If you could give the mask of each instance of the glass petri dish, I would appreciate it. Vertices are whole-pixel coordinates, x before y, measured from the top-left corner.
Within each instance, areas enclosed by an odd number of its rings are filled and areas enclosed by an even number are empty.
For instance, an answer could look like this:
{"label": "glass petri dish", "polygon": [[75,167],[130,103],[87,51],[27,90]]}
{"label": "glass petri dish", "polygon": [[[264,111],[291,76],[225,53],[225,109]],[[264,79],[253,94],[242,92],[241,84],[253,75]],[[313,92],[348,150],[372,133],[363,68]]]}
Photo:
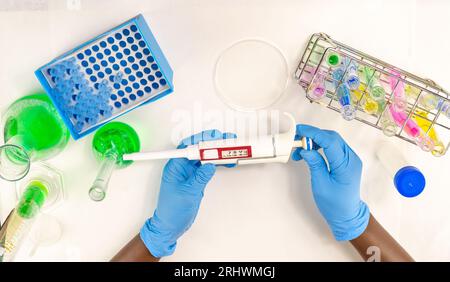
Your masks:
{"label": "glass petri dish", "polygon": [[287,61],[285,57],[278,47],[270,43],[260,39],[245,39],[236,42],[221,52],[216,62],[214,72],[214,84],[216,92],[223,102],[233,109],[248,112],[266,108],[270,106],[280,99],[284,93],[287,87],[289,74]]}

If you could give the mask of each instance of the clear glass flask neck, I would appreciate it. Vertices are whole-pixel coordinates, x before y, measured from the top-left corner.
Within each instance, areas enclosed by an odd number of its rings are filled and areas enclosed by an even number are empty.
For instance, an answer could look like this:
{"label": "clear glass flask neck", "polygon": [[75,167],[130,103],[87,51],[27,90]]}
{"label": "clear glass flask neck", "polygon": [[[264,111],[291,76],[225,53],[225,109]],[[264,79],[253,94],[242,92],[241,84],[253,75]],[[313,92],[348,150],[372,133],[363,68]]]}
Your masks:
{"label": "clear glass flask neck", "polygon": [[115,168],[118,159],[118,155],[115,151],[111,150],[106,153],[101,165],[100,169],[94,182],[92,186],[89,191],[89,195],[92,200],[97,201],[101,201],[105,198],[108,185],[111,175]]}
{"label": "clear glass flask neck", "polygon": [[30,169],[30,165],[32,157],[32,152],[24,147],[24,140],[22,135],[16,135],[7,140],[7,143],[1,146],[0,147],[0,177],[5,180],[10,181],[16,181],[21,179],[26,176]]}

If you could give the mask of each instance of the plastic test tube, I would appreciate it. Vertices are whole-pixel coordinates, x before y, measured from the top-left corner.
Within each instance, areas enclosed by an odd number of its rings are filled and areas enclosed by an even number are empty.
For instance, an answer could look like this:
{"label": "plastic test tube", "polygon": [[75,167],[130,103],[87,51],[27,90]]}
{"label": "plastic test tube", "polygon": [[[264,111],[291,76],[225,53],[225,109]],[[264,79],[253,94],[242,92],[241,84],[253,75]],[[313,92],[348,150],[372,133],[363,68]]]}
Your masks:
{"label": "plastic test tube", "polygon": [[380,124],[382,128],[382,131],[385,135],[390,137],[395,135],[398,129],[396,122],[394,122],[393,117],[392,117],[390,112],[389,107],[384,110],[380,119]]}
{"label": "plastic test tube", "polygon": [[386,142],[381,144],[376,152],[377,157],[383,166],[388,172],[393,179],[394,185],[400,194],[409,198],[417,196],[424,190],[426,182],[425,177],[421,171],[417,167],[409,165],[404,157],[397,148]]}
{"label": "plastic test tube", "polygon": [[341,105],[341,114],[344,119],[349,121],[355,118],[356,114],[356,111],[354,107],[351,103],[351,98],[350,91],[346,83],[343,83],[338,86],[336,94],[340,105]]}
{"label": "plastic test tube", "polygon": [[360,103],[366,113],[374,115],[378,113],[379,109],[379,103],[371,98],[369,95],[364,95],[364,96]]}
{"label": "plastic test tube", "polygon": [[445,99],[440,99],[438,102],[436,109],[441,110],[441,114],[442,112],[446,117],[450,118],[450,104],[449,102],[444,100]]}
{"label": "plastic test tube", "polygon": [[411,137],[415,137],[414,138],[418,136],[420,132],[420,127],[414,122],[410,119],[408,119],[408,115],[403,111],[398,110],[393,104],[389,104],[389,110],[392,117],[394,121],[397,125],[401,127],[406,122],[405,126],[404,127],[405,132]]}
{"label": "plastic test tube", "polygon": [[340,111],[343,118],[349,121],[355,118],[356,110],[352,104],[351,93],[349,88],[347,84],[343,79],[344,73],[344,68],[337,68],[332,72],[333,82],[336,87],[337,87],[336,91],[336,95],[338,99],[339,103],[341,107]]}
{"label": "plastic test tube", "polygon": [[393,98],[395,106],[399,109],[402,110],[406,109],[407,105],[406,97],[405,92],[405,86],[403,82],[398,78],[400,78],[400,74],[399,73],[395,71],[391,71],[392,75],[389,78],[389,80],[390,86],[393,91]]}
{"label": "plastic test tube", "polygon": [[357,104],[359,102],[361,106],[364,111],[365,112],[371,115],[376,115],[381,112],[384,108],[385,106],[385,102],[384,100],[376,101],[371,98],[369,94],[367,94],[364,90],[364,88],[361,84],[358,88],[358,91],[355,90],[351,91],[352,99],[353,104]]}
{"label": "plastic test tube", "polygon": [[450,103],[441,98],[440,98],[436,95],[429,93],[422,93],[420,97],[419,98],[419,102],[421,106],[430,111],[435,109],[437,110],[441,109],[441,114],[443,114],[447,117],[450,118]]}
{"label": "plastic test tube", "polygon": [[347,84],[350,90],[357,90],[360,84],[360,80],[358,74],[358,65],[353,61],[346,57],[343,61],[343,66],[344,72],[346,67],[347,71],[344,80]]}
{"label": "plastic test tube", "polygon": [[369,94],[372,98],[373,99],[377,101],[386,99],[385,98],[385,92],[384,88],[380,85],[378,78],[375,77],[375,70],[368,68],[370,67],[364,66],[363,69],[363,74],[364,72],[366,82],[368,86],[367,86]]}
{"label": "plastic test tube", "polygon": [[424,91],[419,98],[419,103],[421,106],[429,111],[436,109],[438,107],[439,99],[434,95],[430,93],[425,93]]}
{"label": "plastic test tube", "polygon": [[331,51],[329,51],[326,57],[326,63],[331,67],[336,67],[340,65],[341,61],[340,55],[338,53]]}
{"label": "plastic test tube", "polygon": [[419,126],[415,121],[411,120],[405,112],[396,108],[392,103],[389,107],[390,113],[395,123],[400,127],[405,123],[404,130],[409,136],[413,138],[416,143],[422,150],[427,151],[431,151],[434,147],[434,143],[432,139],[427,135],[425,133]]}
{"label": "plastic test tube", "polygon": [[425,132],[428,130],[428,135],[434,144],[434,146],[431,152],[435,156],[442,156],[445,152],[446,148],[442,141],[440,140],[436,131],[434,127],[429,128],[432,124],[432,122],[427,119],[427,113],[422,111],[416,111],[416,113],[413,117],[414,120],[421,129]]}
{"label": "plastic test tube", "polygon": [[1,261],[10,261],[13,259],[16,252],[23,240],[30,230],[32,225],[45,201],[48,194],[48,189],[46,184],[36,180],[29,183],[20,200],[16,207],[9,216],[7,220],[2,227],[0,238]]}
{"label": "plastic test tube", "polygon": [[325,80],[325,75],[319,70],[318,69],[315,77],[311,84],[310,89],[309,96],[314,100],[319,100],[324,97],[326,93]]}

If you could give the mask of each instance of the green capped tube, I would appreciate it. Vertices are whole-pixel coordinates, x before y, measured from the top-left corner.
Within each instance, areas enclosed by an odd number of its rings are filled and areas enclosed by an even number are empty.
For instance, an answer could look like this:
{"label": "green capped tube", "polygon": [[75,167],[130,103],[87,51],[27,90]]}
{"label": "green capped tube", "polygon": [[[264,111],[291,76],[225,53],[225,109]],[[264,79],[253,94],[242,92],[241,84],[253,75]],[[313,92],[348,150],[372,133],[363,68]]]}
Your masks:
{"label": "green capped tube", "polygon": [[33,180],[27,184],[26,188],[14,210],[10,214],[0,230],[0,261],[11,261],[25,236],[30,230],[33,223],[46,200],[49,192],[46,183],[39,180]]}

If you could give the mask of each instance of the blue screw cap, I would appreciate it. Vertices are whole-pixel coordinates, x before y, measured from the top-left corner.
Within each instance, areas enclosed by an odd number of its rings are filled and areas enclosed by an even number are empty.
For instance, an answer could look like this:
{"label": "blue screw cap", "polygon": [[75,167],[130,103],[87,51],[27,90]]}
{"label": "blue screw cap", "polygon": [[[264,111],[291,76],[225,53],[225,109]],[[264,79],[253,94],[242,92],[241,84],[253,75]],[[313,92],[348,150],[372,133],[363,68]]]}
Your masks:
{"label": "blue screw cap", "polygon": [[424,190],[426,182],[425,178],[421,171],[417,168],[413,166],[405,166],[397,171],[394,177],[394,184],[400,194],[404,196],[409,198],[414,197],[420,194]]}

